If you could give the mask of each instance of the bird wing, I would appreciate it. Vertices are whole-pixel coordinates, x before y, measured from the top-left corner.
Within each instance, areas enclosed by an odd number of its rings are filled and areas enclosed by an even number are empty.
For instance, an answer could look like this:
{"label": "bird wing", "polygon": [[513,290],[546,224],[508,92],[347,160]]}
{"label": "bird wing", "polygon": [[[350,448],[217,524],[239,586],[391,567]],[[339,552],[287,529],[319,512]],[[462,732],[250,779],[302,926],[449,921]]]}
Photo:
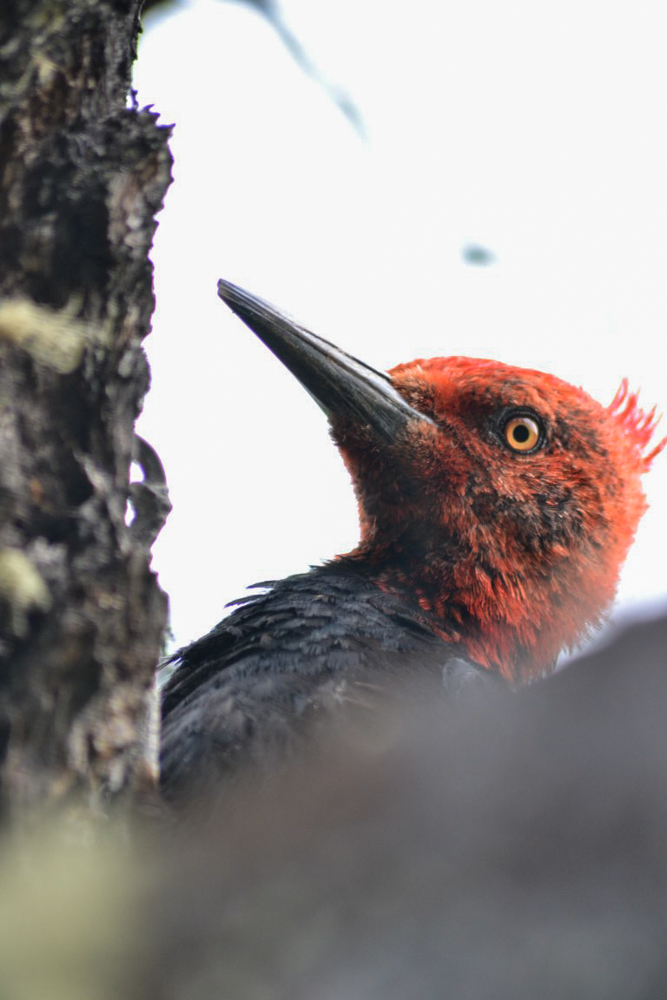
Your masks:
{"label": "bird wing", "polygon": [[413,693],[425,688],[454,696],[472,681],[487,678],[488,673],[460,656],[456,648],[436,635],[417,605],[413,610],[360,575],[332,564],[267,586],[268,591],[238,601],[235,610],[209,633],[175,655],[176,668],[164,688],[162,702],[161,781],[165,794],[174,796],[210,780],[233,779],[243,764],[271,770],[301,750],[304,741],[333,718],[361,733],[371,720],[393,703],[392,695],[408,683]]}

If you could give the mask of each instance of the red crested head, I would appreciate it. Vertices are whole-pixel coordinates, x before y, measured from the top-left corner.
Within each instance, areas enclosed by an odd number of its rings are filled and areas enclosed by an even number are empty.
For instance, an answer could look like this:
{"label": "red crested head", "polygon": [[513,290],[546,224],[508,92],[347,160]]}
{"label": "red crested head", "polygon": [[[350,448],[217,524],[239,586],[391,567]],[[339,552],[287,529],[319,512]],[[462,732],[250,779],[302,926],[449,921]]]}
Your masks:
{"label": "red crested head", "polygon": [[561,649],[572,646],[600,622],[612,602],[620,572],[646,504],[640,479],[667,440],[649,450],[656,422],[654,412],[644,413],[624,382],[610,406],[603,407],[582,390],[551,375],[484,360],[456,357],[419,360],[398,366],[389,373],[393,385],[414,410],[431,419],[411,422],[391,448],[372,448],[363,429],[332,425],[354,481],[359,503],[362,534],[360,545],[349,557],[372,562],[379,585],[392,590],[409,590],[441,623],[444,636],[463,645],[474,659],[512,679],[525,679],[551,669]]}
{"label": "red crested head", "polygon": [[271,305],[226,282],[220,282],[219,294],[285,364],[324,409],[353,481],[360,510],[361,538],[358,548],[340,559],[355,562],[377,585],[421,606],[432,628],[481,664],[513,680],[532,678],[552,668],[560,651],[575,644],[600,622],[614,598],[620,572],[646,505],[640,479],[667,441],[650,446],[656,423],[654,410],[644,414],[625,381],[609,407],[603,407],[582,390],[553,376],[492,361],[455,357],[418,360],[395,367],[388,375],[375,370],[277,312]]}

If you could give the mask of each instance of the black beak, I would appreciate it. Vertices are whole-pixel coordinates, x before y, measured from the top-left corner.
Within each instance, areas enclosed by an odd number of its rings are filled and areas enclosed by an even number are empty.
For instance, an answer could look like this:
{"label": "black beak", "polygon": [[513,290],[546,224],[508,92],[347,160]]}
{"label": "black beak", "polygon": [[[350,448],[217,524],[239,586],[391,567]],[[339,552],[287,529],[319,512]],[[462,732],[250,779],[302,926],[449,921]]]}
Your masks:
{"label": "black beak", "polygon": [[228,282],[220,279],[217,292],[223,300],[284,364],[324,410],[333,426],[344,424],[370,427],[382,441],[392,442],[414,420],[431,421],[413,408],[399,395],[386,374],[377,371],[282,315],[269,304]]}

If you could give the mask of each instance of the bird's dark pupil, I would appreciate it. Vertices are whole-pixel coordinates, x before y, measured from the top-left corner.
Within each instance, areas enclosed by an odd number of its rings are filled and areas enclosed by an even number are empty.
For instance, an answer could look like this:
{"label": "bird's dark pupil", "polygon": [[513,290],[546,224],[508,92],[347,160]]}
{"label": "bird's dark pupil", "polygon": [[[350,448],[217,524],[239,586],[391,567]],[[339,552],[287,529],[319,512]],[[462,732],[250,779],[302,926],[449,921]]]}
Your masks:
{"label": "bird's dark pupil", "polygon": [[513,434],[514,440],[518,443],[524,443],[528,440],[530,432],[526,425],[518,424],[513,430]]}

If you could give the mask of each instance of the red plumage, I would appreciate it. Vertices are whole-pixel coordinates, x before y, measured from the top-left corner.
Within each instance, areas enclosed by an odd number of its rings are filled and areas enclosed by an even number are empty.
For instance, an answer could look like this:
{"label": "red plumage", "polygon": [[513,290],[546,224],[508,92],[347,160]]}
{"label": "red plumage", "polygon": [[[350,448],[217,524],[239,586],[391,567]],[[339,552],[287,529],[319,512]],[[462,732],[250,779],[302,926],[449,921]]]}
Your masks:
{"label": "red plumage", "polygon": [[[378,586],[392,591],[411,589],[423,607],[439,619],[444,638],[464,644],[473,659],[513,680],[536,676],[552,667],[562,648],[571,648],[602,619],[614,597],[620,572],[646,504],[640,478],[667,442],[666,438],[648,451],[656,425],[655,410],[645,413],[624,381],[609,407],[604,407],[582,390],[551,375],[487,360],[453,357],[416,360],[396,367],[389,374],[396,389],[415,410],[431,418],[431,422],[417,422],[407,430],[401,463],[377,453],[369,465],[372,446],[365,429],[332,419],[332,427],[354,482],[359,502],[361,541],[349,557],[375,564]],[[501,435],[504,414],[532,414],[544,428],[541,446],[524,453],[503,446]]]}

